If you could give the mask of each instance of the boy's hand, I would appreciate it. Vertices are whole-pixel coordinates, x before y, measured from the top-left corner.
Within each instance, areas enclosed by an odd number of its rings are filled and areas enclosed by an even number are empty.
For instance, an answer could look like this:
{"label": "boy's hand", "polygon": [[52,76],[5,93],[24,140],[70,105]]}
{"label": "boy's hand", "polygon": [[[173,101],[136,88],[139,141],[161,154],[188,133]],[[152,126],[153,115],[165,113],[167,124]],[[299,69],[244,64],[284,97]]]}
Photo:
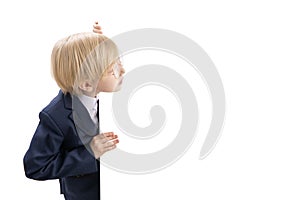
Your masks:
{"label": "boy's hand", "polygon": [[100,134],[94,136],[90,143],[90,146],[93,152],[96,159],[100,158],[100,156],[101,156],[106,152],[116,148],[116,144],[119,143],[118,136],[116,135],[112,132],[109,132]]}
{"label": "boy's hand", "polygon": [[94,25],[93,26],[93,32],[95,33],[102,34],[101,26],[99,25],[97,21],[96,21]]}

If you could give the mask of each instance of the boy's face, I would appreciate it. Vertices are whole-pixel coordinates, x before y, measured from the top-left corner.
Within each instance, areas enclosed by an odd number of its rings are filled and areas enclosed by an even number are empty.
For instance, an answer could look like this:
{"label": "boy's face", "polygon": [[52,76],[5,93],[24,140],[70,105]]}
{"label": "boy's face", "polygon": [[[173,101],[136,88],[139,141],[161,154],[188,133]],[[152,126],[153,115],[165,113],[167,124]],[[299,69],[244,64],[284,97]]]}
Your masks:
{"label": "boy's face", "polygon": [[96,90],[97,94],[101,92],[115,92],[120,90],[122,85],[123,76],[122,76],[125,72],[125,71],[121,62],[119,61],[118,61],[108,68],[106,73],[100,80],[97,86]]}

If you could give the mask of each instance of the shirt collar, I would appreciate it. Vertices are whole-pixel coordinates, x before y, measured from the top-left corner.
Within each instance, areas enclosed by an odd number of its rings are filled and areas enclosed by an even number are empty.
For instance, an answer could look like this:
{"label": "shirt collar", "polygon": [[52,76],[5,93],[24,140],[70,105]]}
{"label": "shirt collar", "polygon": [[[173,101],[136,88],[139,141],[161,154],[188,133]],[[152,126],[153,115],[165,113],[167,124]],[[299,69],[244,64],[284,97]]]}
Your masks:
{"label": "shirt collar", "polygon": [[91,97],[84,95],[79,95],[78,97],[79,99],[89,112],[93,110],[94,109],[98,110],[97,109],[97,100],[99,100],[95,97]]}

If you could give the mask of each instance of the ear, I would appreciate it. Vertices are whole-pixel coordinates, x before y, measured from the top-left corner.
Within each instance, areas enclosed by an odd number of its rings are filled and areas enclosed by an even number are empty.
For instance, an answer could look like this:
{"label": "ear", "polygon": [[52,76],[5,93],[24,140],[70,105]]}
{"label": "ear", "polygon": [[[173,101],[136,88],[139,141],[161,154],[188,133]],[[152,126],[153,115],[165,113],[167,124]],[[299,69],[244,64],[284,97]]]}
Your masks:
{"label": "ear", "polygon": [[89,93],[93,92],[94,89],[93,84],[87,81],[83,81],[79,86],[80,89],[84,92]]}

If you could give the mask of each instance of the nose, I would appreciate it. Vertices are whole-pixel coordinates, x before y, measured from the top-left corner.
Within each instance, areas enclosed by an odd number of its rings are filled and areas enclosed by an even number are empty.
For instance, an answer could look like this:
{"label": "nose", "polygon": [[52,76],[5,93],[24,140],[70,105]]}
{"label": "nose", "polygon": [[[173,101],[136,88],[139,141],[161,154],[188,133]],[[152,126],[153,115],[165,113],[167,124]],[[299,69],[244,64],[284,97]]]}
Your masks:
{"label": "nose", "polygon": [[121,73],[119,74],[123,75],[125,72],[125,70],[122,64],[121,66],[121,72],[120,70]]}

